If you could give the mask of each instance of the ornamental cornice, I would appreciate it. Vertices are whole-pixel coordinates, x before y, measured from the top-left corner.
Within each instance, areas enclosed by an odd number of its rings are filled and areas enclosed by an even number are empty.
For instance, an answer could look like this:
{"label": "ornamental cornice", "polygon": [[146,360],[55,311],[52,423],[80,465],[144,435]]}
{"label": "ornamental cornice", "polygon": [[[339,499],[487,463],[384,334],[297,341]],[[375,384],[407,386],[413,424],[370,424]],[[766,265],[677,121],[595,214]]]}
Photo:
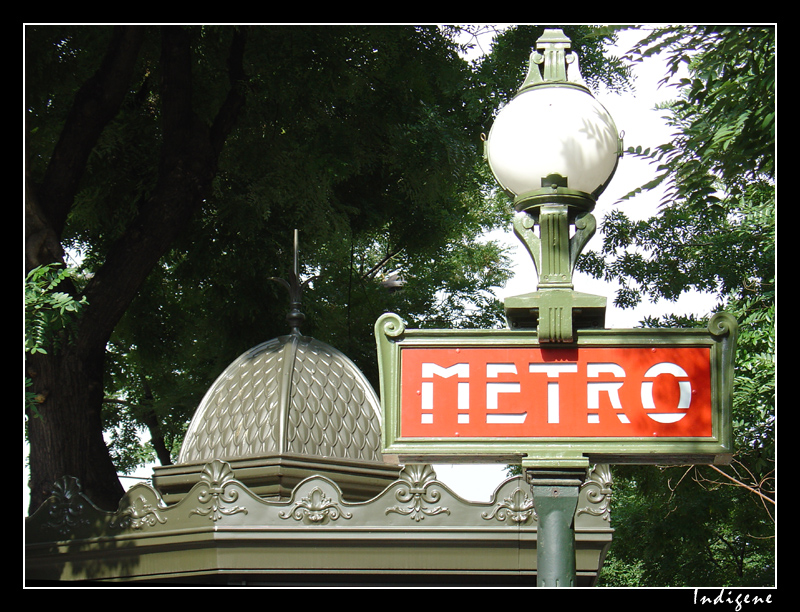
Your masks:
{"label": "ornamental cornice", "polygon": [[[536,528],[536,518],[530,487],[522,476],[512,477],[501,483],[488,502],[476,502],[463,499],[437,479],[433,467],[425,464],[405,465],[396,481],[370,500],[353,502],[346,500],[335,482],[323,476],[311,476],[301,481],[287,500],[272,500],[259,497],[238,480],[228,462],[215,460],[206,464],[198,481],[179,502],[167,505],[158,490],[147,484],[138,484],[126,492],[115,512],[106,512],[97,508],[83,492],[77,478],[65,477],[55,484],[51,496],[26,522],[26,540],[29,544],[100,536],[116,537],[128,534],[165,533],[191,526],[197,528],[210,523],[218,527],[225,526],[290,529],[292,524],[333,528],[342,525],[374,528],[403,526],[412,529],[418,524],[456,529],[484,527],[488,524],[503,528]],[[576,514],[576,529],[607,528],[610,522],[611,476],[608,465],[591,466],[582,488]]]}
{"label": "ornamental cornice", "polygon": [[[172,579],[176,576],[220,576],[235,572],[270,576],[285,573],[288,558],[308,572],[339,573],[345,565],[357,573],[392,572],[426,573],[428,563],[443,564],[429,570],[486,574],[496,571],[529,574],[535,566],[537,519],[532,503],[530,486],[521,475],[503,481],[488,501],[476,502],[463,499],[438,480],[432,465],[405,465],[398,478],[372,499],[349,502],[332,479],[317,474],[301,481],[286,498],[266,499],[258,496],[239,480],[228,462],[215,460],[204,465],[200,478],[177,503],[167,504],[157,489],[148,484],[137,484],[126,492],[115,512],[100,510],[82,491],[79,480],[67,477],[59,481],[46,501],[25,523],[27,580],[131,580]],[[594,467],[582,488],[575,518],[576,541],[581,542],[579,556],[588,576],[595,575],[613,535],[609,522],[610,473]]]}

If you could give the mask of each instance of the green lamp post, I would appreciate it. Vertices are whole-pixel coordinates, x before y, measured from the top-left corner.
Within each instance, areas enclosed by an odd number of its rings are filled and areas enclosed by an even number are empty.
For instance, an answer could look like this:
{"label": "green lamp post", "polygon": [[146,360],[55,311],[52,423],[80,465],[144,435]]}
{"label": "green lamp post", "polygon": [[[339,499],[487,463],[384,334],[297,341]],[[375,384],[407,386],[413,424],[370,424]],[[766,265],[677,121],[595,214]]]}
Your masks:
{"label": "green lamp post", "polygon": [[539,276],[537,291],[507,299],[504,307],[511,328],[537,328],[540,343],[568,343],[574,340],[576,328],[604,328],[606,298],[575,292],[572,277],[577,258],[597,227],[591,210],[613,175],[622,152],[622,142],[613,120],[607,111],[593,96],[580,75],[576,53],[567,53],[571,42],[560,29],[547,29],[537,43],[537,51],[532,52],[528,74],[518,93],[497,115],[485,143],[485,152],[491,169],[501,187],[514,197],[515,214],[514,223],[515,232],[530,252]]}
{"label": "green lamp post", "polygon": [[[595,231],[596,222],[590,211],[614,174],[622,149],[622,141],[612,118],[581,80],[576,54],[568,51],[571,42],[560,29],[546,29],[531,57],[528,74],[518,93],[497,115],[485,143],[487,160],[500,186],[515,198],[514,230],[531,254],[538,273],[537,291],[506,299],[505,307],[509,328],[536,328],[540,345],[562,347],[575,341],[577,329],[604,328],[606,297],[575,292],[572,278],[576,260]],[[538,516],[537,557],[537,585],[542,586],[575,586],[574,516],[580,487],[585,477],[585,467],[538,458],[522,459]]]}

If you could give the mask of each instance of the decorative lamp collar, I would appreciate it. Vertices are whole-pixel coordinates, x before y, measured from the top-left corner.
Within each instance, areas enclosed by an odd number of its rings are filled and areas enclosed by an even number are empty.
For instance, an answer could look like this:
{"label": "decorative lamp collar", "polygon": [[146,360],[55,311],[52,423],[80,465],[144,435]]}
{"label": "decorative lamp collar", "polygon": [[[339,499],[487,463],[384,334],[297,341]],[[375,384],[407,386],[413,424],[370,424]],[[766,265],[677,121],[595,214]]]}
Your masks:
{"label": "decorative lamp collar", "polygon": [[565,84],[577,86],[589,90],[580,72],[577,53],[571,51],[567,52],[571,46],[571,40],[566,37],[561,29],[546,29],[543,34],[537,41],[537,50],[531,53],[528,72],[518,94],[531,87],[552,84]]}

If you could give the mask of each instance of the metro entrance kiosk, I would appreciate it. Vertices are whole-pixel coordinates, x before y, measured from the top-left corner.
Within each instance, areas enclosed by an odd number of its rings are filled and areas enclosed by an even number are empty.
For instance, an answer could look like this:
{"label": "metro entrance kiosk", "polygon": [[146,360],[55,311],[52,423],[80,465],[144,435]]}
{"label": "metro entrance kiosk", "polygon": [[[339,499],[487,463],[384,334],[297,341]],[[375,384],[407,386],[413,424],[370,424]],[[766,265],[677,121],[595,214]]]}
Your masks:
{"label": "metro entrance kiosk", "polygon": [[[53,493],[25,522],[26,580],[250,583],[385,580],[523,580],[536,573],[538,586],[566,586],[595,579],[609,542],[610,464],[727,463],[731,455],[731,394],[737,322],[724,312],[714,316],[706,330],[605,330],[605,298],[575,292],[571,281],[575,261],[594,230],[593,205],[615,169],[622,147],[612,120],[581,83],[574,54],[565,53],[569,42],[559,30],[546,30],[521,91],[499,114],[486,141],[487,157],[500,185],[514,196],[514,229],[530,252],[539,274],[537,291],[505,300],[508,330],[410,330],[396,314],[386,314],[376,322],[381,400],[355,365],[339,351],[300,332],[300,289],[296,236],[294,271],[289,281],[291,333],[259,344],[235,359],[209,388],[193,417],[176,465],[154,467],[152,485],[140,483],[126,491],[115,513],[99,509],[82,491],[78,480],[67,474],[53,485]],[[430,463],[493,462],[521,464],[525,475],[505,480],[487,504],[462,500],[437,481]]]}
{"label": "metro entrance kiosk", "polygon": [[383,417],[383,453],[399,462],[501,462],[521,464],[531,486],[538,522],[538,586],[574,586],[575,578],[573,517],[585,472],[591,463],[683,464],[727,464],[732,454],[731,396],[737,323],[727,312],[714,315],[707,329],[604,329],[606,298],[573,291],[572,274],[578,257],[597,227],[591,211],[615,171],[623,147],[612,118],[581,81],[575,53],[567,53],[570,43],[560,30],[546,30],[531,57],[529,72],[519,92],[498,115],[485,143],[487,159],[500,186],[514,197],[514,229],[534,260],[540,281],[535,292],[506,299],[505,307],[509,330],[409,330],[397,314],[385,314],[376,323]]}

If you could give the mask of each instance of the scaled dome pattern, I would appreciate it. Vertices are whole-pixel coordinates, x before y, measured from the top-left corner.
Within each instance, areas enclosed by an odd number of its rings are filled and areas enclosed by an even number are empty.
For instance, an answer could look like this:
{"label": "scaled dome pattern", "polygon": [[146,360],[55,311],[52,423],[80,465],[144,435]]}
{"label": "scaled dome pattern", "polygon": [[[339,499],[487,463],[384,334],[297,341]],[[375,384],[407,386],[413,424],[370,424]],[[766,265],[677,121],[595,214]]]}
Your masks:
{"label": "scaled dome pattern", "polygon": [[178,460],[181,464],[288,453],[346,459],[382,462],[381,443],[380,404],[373,389],[363,374],[348,357],[334,348],[313,338],[295,333],[273,339],[255,347],[238,358],[221,374],[203,398],[190,424]]}

